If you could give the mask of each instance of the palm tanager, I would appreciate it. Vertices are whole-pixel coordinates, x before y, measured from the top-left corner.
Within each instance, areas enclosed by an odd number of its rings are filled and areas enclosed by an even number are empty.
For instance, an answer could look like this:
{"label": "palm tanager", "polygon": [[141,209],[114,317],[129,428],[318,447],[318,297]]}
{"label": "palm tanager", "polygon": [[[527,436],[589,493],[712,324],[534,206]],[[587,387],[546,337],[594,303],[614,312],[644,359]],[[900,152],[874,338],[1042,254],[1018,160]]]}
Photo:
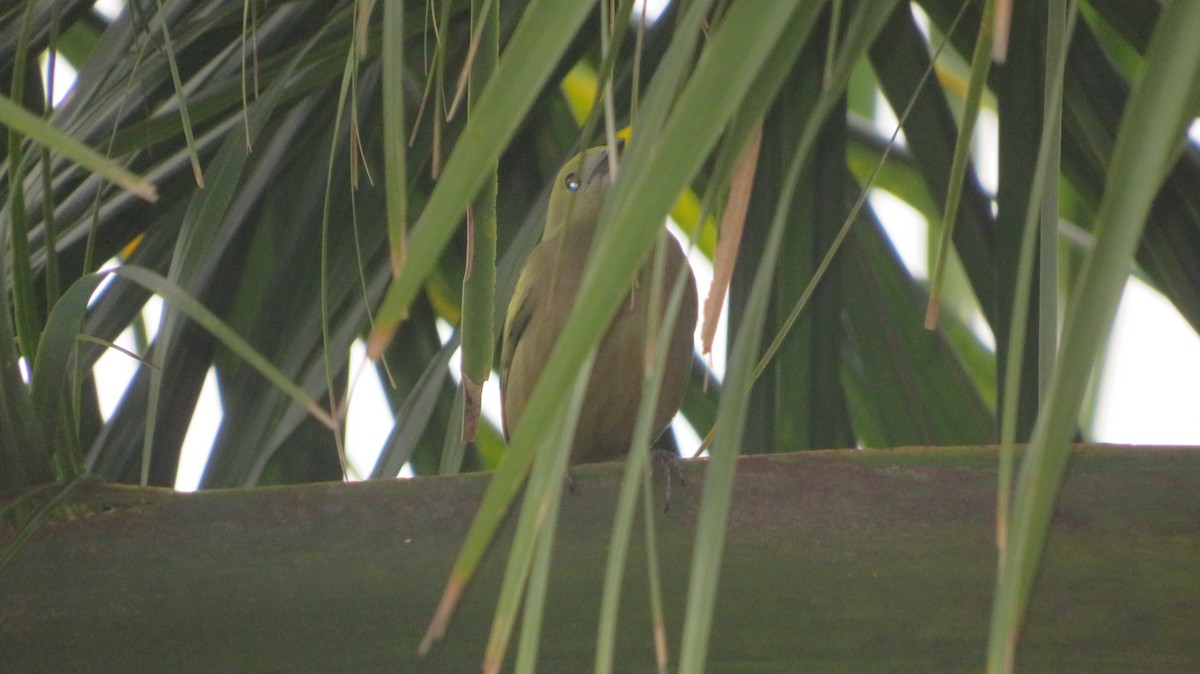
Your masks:
{"label": "palm tanager", "polygon": [[[530,253],[521,272],[506,314],[500,368],[504,431],[507,439],[526,412],[526,406],[575,302],[610,180],[608,149],[598,146],[569,159],[557,176],[551,192],[545,228],[541,240]],[[620,459],[628,453],[639,407],[654,259],[652,254],[639,271],[636,279],[598,345],[575,435],[570,458],[571,465]],[[693,335],[697,318],[696,284],[689,266],[681,308],[672,333],[662,385],[653,420],[652,439],[662,433],[682,403],[693,356]],[[664,313],[670,289],[681,267],[688,264],[678,241],[667,236],[662,297],[655,305]]]}

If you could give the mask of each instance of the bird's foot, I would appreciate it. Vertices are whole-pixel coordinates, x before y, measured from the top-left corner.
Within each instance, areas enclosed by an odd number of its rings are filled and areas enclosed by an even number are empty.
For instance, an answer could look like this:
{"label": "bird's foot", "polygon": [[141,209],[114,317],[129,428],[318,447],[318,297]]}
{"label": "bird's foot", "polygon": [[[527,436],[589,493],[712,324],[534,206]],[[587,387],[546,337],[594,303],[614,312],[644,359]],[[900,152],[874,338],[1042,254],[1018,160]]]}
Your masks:
{"label": "bird's foot", "polygon": [[665,475],[665,499],[663,512],[669,512],[672,500],[671,495],[672,475],[677,476],[681,486],[687,486],[682,471],[682,460],[674,451],[662,449],[651,449],[650,454],[652,468],[659,466],[663,468]]}

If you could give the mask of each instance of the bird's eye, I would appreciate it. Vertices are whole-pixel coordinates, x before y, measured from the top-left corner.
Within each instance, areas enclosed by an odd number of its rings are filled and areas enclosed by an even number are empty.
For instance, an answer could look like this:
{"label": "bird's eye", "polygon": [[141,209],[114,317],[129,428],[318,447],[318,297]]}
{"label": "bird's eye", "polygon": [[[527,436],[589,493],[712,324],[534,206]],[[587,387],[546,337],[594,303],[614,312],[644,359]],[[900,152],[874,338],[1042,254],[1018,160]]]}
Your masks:
{"label": "bird's eye", "polygon": [[571,173],[566,176],[564,183],[566,187],[569,191],[575,191],[582,185],[578,177],[575,173]]}

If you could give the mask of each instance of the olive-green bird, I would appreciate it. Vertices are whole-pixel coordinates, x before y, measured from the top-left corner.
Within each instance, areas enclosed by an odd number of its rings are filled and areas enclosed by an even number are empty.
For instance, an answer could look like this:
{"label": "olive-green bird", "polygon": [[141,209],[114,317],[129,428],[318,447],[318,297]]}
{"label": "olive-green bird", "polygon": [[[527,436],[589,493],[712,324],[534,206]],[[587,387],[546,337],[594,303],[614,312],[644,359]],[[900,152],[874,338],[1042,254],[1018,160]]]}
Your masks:
{"label": "olive-green bird", "polygon": [[[519,277],[506,315],[500,369],[504,430],[508,439],[524,414],[537,412],[525,408],[574,304],[610,180],[608,151],[603,146],[587,150],[569,160],[554,180],[543,237],[530,253]],[[643,358],[646,350],[646,327],[653,262],[653,255],[641,268],[632,288],[600,341],[576,431],[569,463],[575,464],[617,460],[629,451],[640,399]],[[697,318],[696,282],[688,267],[687,286],[671,341],[651,437],[661,434],[680,407],[693,357],[693,335]],[[687,261],[676,239],[668,236],[664,298],[658,303],[664,309],[671,284]]]}

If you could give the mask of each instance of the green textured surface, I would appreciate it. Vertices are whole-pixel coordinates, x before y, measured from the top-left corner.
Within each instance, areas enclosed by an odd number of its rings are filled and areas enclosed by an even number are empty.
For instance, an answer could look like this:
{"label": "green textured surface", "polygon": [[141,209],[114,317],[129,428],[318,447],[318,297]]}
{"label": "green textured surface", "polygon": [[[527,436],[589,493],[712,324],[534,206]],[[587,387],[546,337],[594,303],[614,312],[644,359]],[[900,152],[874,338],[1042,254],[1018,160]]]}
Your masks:
{"label": "green textured surface", "polygon": [[[478,474],[459,477],[188,493],[97,485],[81,486],[70,516],[52,517],[0,574],[0,672],[235,671],[478,671],[513,518],[487,559],[444,640],[425,661],[414,654],[488,477]],[[708,671],[982,671],[994,578],[994,453],[978,447],[880,451],[826,451],[741,458],[711,641]],[[1018,659],[1019,672],[1196,671],[1200,668],[1200,574],[1200,449],[1086,447],[1076,450],[1055,519]],[[564,496],[547,604],[539,670],[565,673],[591,669],[599,594],[621,466],[606,464],[573,469],[577,488]],[[694,521],[703,486],[703,462],[686,463],[687,486],[674,485],[672,510],[657,516],[669,642],[677,650]],[[653,670],[643,551],[635,535],[617,639],[618,671]]]}

